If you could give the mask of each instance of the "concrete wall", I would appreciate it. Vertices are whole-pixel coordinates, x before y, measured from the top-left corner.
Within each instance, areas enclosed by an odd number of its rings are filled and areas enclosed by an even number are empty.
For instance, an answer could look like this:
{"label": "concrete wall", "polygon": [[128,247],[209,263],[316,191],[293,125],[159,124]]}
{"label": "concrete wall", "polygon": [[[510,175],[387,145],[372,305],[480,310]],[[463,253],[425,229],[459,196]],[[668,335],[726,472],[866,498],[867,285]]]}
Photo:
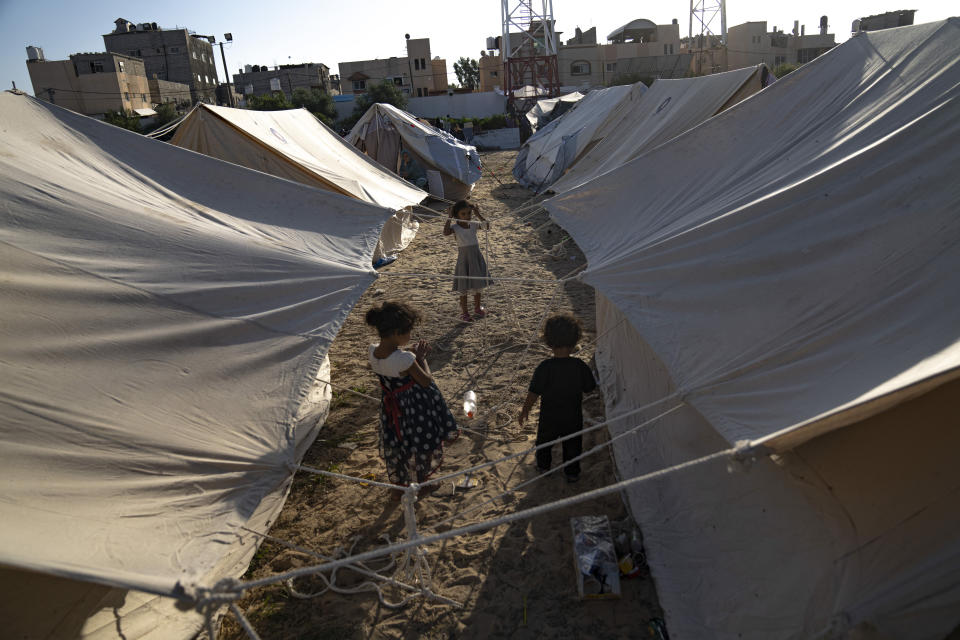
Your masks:
{"label": "concrete wall", "polygon": [[[479,118],[506,113],[506,97],[495,92],[485,93],[456,93],[451,96],[447,95],[413,98],[409,99],[407,111],[418,117],[429,118],[445,117],[448,115],[453,118]],[[355,102],[351,96],[337,96],[334,103],[340,120],[352,114]]]}
{"label": "concrete wall", "polygon": [[516,149],[520,147],[520,143],[519,128],[509,128],[497,129],[474,136],[470,143],[482,150],[501,149]]}
{"label": "concrete wall", "polygon": [[736,69],[766,63],[771,69],[780,64],[787,63],[792,64],[805,63],[835,46],[835,34],[821,34],[795,35],[791,33],[773,33],[767,31],[767,23],[763,21],[745,23],[728,29],[728,57],[727,64],[729,69]]}
{"label": "concrete wall", "polygon": [[452,95],[443,95],[409,99],[408,111],[419,117],[432,118],[450,116],[454,118],[463,118],[470,117],[475,118],[488,117],[493,115],[506,113],[506,97],[492,91],[486,93],[456,93]]}
{"label": "concrete wall", "polygon": [[485,55],[480,57],[478,63],[480,78],[480,86],[479,88],[481,92],[488,92],[493,91],[496,87],[502,90],[503,84],[503,75],[504,69],[501,56],[499,53],[495,55]]}
{"label": "concrete wall", "polygon": [[89,62],[95,59],[103,61],[104,72],[78,74],[75,60],[55,61],[31,61],[27,64],[36,97],[85,115],[98,116],[110,111],[130,112],[134,109],[152,107],[151,92],[140,61],[122,57],[125,71],[105,71],[118,68],[118,61],[110,54],[82,54],[78,57],[80,64],[87,63],[89,72]]}
{"label": "concrete wall", "polygon": [[[329,92],[330,87],[328,70],[326,66],[320,63],[307,63],[288,68],[280,67],[267,70],[246,72],[233,74],[233,85],[236,92],[245,95],[270,95],[274,92],[271,87],[271,79],[280,79],[280,89],[289,100],[296,89],[300,88],[308,90],[316,88]],[[247,87],[252,87],[252,92],[247,92]]]}

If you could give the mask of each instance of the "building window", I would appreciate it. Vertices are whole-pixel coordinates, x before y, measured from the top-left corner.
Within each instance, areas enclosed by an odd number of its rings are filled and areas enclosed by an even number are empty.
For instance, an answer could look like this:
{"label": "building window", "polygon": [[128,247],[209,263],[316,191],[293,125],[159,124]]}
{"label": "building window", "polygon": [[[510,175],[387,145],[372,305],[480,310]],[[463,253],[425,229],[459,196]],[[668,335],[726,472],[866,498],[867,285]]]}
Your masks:
{"label": "building window", "polygon": [[119,72],[124,72],[124,61],[122,60],[118,60],[117,63]]}
{"label": "building window", "polygon": [[571,64],[571,75],[589,75],[591,72],[590,63],[586,61],[580,60],[581,61],[576,61]]}
{"label": "building window", "polygon": [[786,56],[777,55],[779,56],[775,56],[774,67],[778,66],[786,63]]}
{"label": "building window", "polygon": [[425,60],[424,58],[420,58],[420,63],[421,69],[426,69],[426,65]]}
{"label": "building window", "polygon": [[197,59],[198,58],[197,53],[196,51],[193,51],[192,54],[193,59]]}
{"label": "building window", "polygon": [[393,81],[396,86],[400,86],[404,85],[403,78],[399,76],[393,78]]}
{"label": "building window", "polygon": [[490,76],[493,77],[498,77],[498,71],[496,70],[494,70],[490,72]]}
{"label": "building window", "polygon": [[353,90],[356,91],[360,91],[365,90],[365,80],[354,80],[353,83]]}
{"label": "building window", "polygon": [[419,59],[414,59],[414,69],[416,70],[420,70],[420,63]]}
{"label": "building window", "polygon": [[616,64],[615,62],[613,63],[606,63],[606,71],[609,72],[614,72],[616,69]]}
{"label": "building window", "polygon": [[141,94],[141,101],[146,102],[146,96],[145,94]]}
{"label": "building window", "polygon": [[90,62],[90,67],[91,73],[100,73],[104,71],[103,62],[99,60]]}
{"label": "building window", "polygon": [[130,98],[130,94],[129,92],[125,92],[124,95],[126,100],[129,100]]}

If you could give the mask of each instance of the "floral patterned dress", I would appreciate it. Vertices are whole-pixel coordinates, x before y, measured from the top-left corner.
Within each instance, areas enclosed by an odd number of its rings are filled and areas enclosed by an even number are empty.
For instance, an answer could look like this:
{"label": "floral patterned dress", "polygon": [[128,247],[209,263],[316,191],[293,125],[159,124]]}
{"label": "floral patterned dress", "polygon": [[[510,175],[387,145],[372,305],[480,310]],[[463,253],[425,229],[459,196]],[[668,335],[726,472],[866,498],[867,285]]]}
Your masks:
{"label": "floral patterned dress", "polygon": [[417,482],[424,482],[442,463],[444,442],[454,440],[459,434],[458,426],[438,387],[433,383],[428,387],[422,387],[408,375],[399,375],[415,362],[414,353],[397,349],[387,358],[377,358],[374,354],[375,345],[370,345],[370,365],[380,381],[382,396],[380,415],[380,451],[386,465],[390,482],[399,485],[407,485],[411,482],[410,467],[414,468]]}

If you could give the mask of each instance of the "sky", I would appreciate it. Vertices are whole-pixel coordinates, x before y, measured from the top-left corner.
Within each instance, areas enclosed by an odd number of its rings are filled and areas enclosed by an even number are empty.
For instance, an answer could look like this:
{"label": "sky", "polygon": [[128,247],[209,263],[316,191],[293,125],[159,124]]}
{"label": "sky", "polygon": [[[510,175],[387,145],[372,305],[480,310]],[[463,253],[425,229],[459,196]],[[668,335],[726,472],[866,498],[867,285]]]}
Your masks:
{"label": "sky", "polygon": [[[227,3],[168,0],[152,7],[108,0],[88,3],[71,0],[0,0],[0,90],[15,87],[33,94],[26,66],[26,45],[41,46],[47,60],[64,60],[74,53],[104,51],[102,35],[112,31],[116,19],[121,17],[135,23],[154,22],[164,28],[185,27],[199,34],[214,35],[219,43],[224,33],[231,32],[235,41],[224,47],[231,74],[246,64],[270,65],[309,62],[325,63],[336,74],[339,62],[405,56],[405,33],[414,38],[431,38],[431,54],[446,59],[450,83],[457,83],[452,64],[461,56],[478,58],[488,36],[501,34],[501,1],[452,2],[448,0],[367,0],[361,1],[289,0],[268,3],[237,0]],[[889,4],[890,0],[807,0],[792,3],[763,0],[728,0],[727,28],[748,21],[767,21],[769,31],[775,26],[789,32],[795,19],[807,26],[807,33],[816,33],[821,15],[827,15],[830,29],[838,43],[848,39],[854,18],[902,9],[916,9],[915,23],[929,22],[960,14],[956,0],[914,0]],[[553,0],[553,13],[561,39],[572,38],[576,27],[586,30],[596,25],[599,40],[604,42],[607,34],[635,18],[645,18],[662,25],[678,19],[682,38],[689,30],[689,0],[663,0],[648,5],[624,0]],[[216,61],[221,81],[225,80],[219,54]],[[518,0],[507,0],[511,10]]]}

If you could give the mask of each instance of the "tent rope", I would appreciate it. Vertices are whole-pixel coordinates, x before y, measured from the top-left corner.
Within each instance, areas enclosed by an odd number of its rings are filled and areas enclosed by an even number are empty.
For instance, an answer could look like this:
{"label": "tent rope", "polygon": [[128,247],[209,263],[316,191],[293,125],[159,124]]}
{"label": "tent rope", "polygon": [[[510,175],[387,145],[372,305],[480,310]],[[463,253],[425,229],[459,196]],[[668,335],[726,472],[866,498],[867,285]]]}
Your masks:
{"label": "tent rope", "polygon": [[[740,458],[756,454],[756,449],[748,443],[741,443],[736,446],[682,462],[638,476],[579,494],[501,516],[493,519],[481,521],[439,533],[413,539],[317,565],[295,569],[260,579],[238,583],[245,590],[267,586],[337,568],[381,557],[392,553],[429,545],[449,539],[488,530],[501,525],[528,519],[547,513],[602,497],[642,483],[653,481],[661,477],[724,458]],[[413,493],[419,488],[411,485],[409,492]]]}

